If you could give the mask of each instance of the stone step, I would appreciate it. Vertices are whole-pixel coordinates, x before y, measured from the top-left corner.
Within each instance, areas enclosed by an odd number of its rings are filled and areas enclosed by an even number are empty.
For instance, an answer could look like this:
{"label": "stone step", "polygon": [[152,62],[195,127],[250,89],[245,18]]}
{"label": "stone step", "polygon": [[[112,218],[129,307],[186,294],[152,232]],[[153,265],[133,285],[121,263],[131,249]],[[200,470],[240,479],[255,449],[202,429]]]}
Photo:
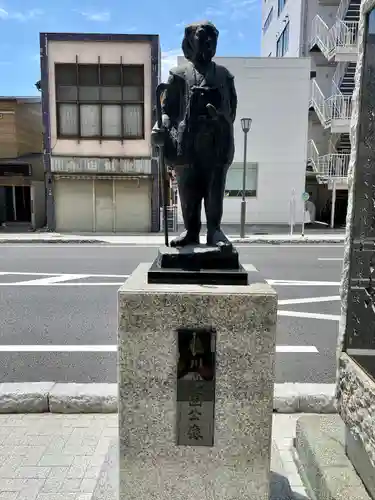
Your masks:
{"label": "stone step", "polygon": [[297,422],[295,444],[295,460],[301,476],[308,491],[315,500],[371,500],[363,484],[345,453],[345,427],[340,415],[316,415],[300,417]]}

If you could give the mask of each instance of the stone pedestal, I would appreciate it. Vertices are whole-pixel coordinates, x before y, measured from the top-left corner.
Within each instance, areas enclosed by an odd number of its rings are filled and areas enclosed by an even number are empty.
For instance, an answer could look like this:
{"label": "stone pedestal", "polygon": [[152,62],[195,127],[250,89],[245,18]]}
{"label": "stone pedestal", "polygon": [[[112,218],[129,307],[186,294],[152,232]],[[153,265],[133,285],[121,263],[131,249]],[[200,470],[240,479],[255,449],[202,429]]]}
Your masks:
{"label": "stone pedestal", "polygon": [[[147,283],[148,265],[142,263],[119,290],[118,301],[119,327],[118,335],[119,435],[120,456],[119,460],[120,500],[210,500],[269,500],[269,490],[277,299],[276,293],[265,283],[242,286],[167,285]],[[186,404],[187,398],[177,378],[179,353],[178,330],[187,328],[212,330],[217,341],[210,344],[214,362],[214,381],[209,373],[210,383],[203,381],[204,392],[200,416]],[[190,433],[187,428],[189,424],[200,432]]]}

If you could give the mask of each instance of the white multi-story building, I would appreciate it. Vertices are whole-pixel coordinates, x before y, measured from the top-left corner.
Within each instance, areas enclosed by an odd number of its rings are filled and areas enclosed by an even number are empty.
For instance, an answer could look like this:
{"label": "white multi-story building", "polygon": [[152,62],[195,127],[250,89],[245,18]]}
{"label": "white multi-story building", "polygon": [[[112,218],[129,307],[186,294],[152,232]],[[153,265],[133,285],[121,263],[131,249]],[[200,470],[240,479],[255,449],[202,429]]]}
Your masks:
{"label": "white multi-story building", "polygon": [[357,57],[357,41],[360,0],[263,0],[262,5],[263,12],[262,43],[262,57],[311,57],[311,96],[309,106],[309,129],[306,186],[317,209],[316,219],[328,222],[332,225],[345,222],[347,199],[347,175],[350,152],[349,130],[351,113],[351,106]]}
{"label": "white multi-story building", "polygon": [[[238,101],[236,120],[234,124],[235,154],[233,163],[228,170],[223,211],[223,224],[239,224],[240,220],[243,178],[244,136],[241,126],[241,118],[248,117],[252,119],[252,126],[248,138],[245,193],[246,199],[246,220],[248,224],[261,225],[287,225],[290,221],[290,204],[293,192],[302,194],[305,187],[305,176],[308,129],[308,118],[307,113],[310,91],[310,58],[288,58],[282,59],[251,57],[216,57],[216,62],[226,67],[234,75]],[[295,214],[296,222],[301,223],[303,215],[303,205],[301,195],[296,201]],[[179,58],[179,65],[184,62],[184,58]],[[179,210],[179,222],[183,221]],[[205,221],[204,210],[201,219]]]}

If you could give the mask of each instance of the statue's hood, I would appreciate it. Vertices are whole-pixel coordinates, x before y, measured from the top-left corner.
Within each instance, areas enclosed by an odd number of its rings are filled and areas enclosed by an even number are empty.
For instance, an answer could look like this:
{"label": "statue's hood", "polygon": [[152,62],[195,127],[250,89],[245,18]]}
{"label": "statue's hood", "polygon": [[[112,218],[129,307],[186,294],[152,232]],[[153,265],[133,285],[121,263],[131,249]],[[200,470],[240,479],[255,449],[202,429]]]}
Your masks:
{"label": "statue's hood", "polygon": [[183,53],[186,59],[190,61],[194,58],[194,52],[195,52],[193,40],[194,35],[196,30],[201,27],[210,27],[215,33],[217,39],[219,35],[219,32],[215,25],[209,21],[203,21],[190,24],[185,27],[185,31],[184,38],[182,42],[182,47]]}

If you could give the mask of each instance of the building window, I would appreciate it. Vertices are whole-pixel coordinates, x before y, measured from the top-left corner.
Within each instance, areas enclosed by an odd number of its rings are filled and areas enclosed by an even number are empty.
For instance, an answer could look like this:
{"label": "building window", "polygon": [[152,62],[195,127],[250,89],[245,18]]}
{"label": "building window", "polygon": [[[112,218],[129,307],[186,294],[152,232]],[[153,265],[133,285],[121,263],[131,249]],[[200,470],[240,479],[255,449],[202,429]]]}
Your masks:
{"label": "building window", "polygon": [[100,139],[110,140],[133,139],[144,139],[144,67],[139,65],[55,64],[57,116],[57,134],[61,138]]}
{"label": "building window", "polygon": [[[243,164],[239,162],[232,164],[228,171],[226,183],[225,196],[228,197],[242,197],[243,177]],[[258,165],[255,163],[249,163],[246,167],[246,184],[245,197],[256,197],[257,193],[258,173]]]}
{"label": "building window", "polygon": [[289,48],[289,22],[288,22],[285,27],[283,31],[279,37],[277,41],[276,52],[276,56],[279,57],[283,57],[287,52]]}
{"label": "building window", "polygon": [[278,0],[278,16],[280,16],[280,14],[284,8],[285,5],[287,0]]}
{"label": "building window", "polygon": [[272,21],[273,15],[273,7],[271,7],[270,11],[265,21],[263,28],[263,33],[266,33]]}

